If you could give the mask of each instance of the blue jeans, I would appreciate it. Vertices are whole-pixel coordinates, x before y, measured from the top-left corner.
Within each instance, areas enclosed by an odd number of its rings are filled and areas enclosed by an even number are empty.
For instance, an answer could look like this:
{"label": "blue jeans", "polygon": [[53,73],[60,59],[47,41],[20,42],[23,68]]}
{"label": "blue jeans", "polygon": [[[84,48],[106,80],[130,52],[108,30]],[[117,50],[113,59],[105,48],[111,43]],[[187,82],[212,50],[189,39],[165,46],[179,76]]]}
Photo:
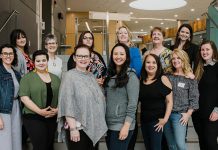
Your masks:
{"label": "blue jeans", "polygon": [[119,140],[119,135],[120,131],[118,131],[108,130],[106,138],[106,143],[108,150],[127,150],[128,148],[129,143],[133,133],[133,130],[129,131],[129,133],[126,139],[124,140]]}
{"label": "blue jeans", "polygon": [[164,133],[166,137],[169,148],[169,150],[187,150],[187,146],[185,141],[186,133],[186,124],[185,126],[181,125],[180,120],[182,116],[180,113],[171,113],[171,114],[168,121],[165,125],[164,129]]}
{"label": "blue jeans", "polygon": [[142,133],[144,140],[144,142],[146,150],[161,150],[161,143],[163,132],[161,131],[158,132],[154,130],[157,128],[153,127],[158,123],[158,121],[150,122],[143,122],[143,119],[141,122],[141,127]]}

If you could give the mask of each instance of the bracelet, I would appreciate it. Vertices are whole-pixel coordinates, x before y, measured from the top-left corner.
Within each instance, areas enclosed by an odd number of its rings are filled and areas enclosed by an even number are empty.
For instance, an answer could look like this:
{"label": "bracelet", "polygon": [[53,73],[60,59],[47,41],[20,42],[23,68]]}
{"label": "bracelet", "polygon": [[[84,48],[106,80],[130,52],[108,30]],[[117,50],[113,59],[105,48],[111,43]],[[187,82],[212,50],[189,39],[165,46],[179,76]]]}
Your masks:
{"label": "bracelet", "polygon": [[70,128],[70,131],[77,131],[77,130],[76,126],[75,128]]}

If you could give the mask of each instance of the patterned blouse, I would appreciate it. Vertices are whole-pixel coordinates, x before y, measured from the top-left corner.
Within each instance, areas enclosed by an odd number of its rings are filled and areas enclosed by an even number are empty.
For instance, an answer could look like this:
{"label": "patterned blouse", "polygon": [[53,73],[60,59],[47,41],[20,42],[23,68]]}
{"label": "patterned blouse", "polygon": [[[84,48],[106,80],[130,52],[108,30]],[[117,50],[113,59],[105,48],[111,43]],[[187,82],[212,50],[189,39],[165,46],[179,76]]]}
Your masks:
{"label": "patterned blouse", "polygon": [[29,72],[33,70],[34,68],[34,64],[32,60],[31,61],[30,57],[25,53],[22,54],[24,55],[27,67],[27,71]]}

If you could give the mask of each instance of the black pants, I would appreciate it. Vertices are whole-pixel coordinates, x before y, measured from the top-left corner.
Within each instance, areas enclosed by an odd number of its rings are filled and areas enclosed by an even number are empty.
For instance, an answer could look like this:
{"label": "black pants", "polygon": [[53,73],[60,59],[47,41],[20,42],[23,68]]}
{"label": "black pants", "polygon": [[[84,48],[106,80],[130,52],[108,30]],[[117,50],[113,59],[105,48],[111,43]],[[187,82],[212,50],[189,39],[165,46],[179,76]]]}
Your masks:
{"label": "black pants", "polygon": [[70,131],[68,130],[66,130],[66,143],[68,150],[95,150],[95,146],[94,148],[93,143],[91,140],[83,130],[79,130],[80,134],[80,140],[79,142],[75,142],[70,140]]}
{"label": "black pants", "polygon": [[128,150],[134,150],[135,145],[136,143],[138,132],[138,125],[136,121],[135,128],[133,131],[133,134],[131,138],[128,146]]}
{"label": "black pants", "polygon": [[49,119],[44,119],[46,118],[41,119],[33,115],[34,116],[24,116],[23,119],[23,123],[30,138],[31,142],[33,146],[33,150],[54,150],[53,145],[56,128],[57,127],[56,120],[55,118]]}
{"label": "black pants", "polygon": [[218,135],[218,121],[213,122],[208,120],[210,119],[208,118],[201,118],[199,112],[194,112],[192,115],[192,119],[194,127],[199,139],[200,150],[218,150],[218,145],[217,141]]}

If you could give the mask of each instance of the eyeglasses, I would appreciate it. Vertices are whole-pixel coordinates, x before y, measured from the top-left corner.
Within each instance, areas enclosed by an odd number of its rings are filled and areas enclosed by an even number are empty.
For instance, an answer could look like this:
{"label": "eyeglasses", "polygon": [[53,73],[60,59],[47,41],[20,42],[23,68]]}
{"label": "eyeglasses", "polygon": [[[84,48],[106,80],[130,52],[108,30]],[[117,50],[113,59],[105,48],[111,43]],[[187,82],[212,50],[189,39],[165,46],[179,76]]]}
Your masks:
{"label": "eyeglasses", "polygon": [[93,40],[93,38],[92,37],[88,37],[84,36],[83,39],[86,40]]}
{"label": "eyeglasses", "polygon": [[9,56],[10,57],[14,56],[14,53],[12,52],[8,53],[6,52],[2,52],[4,53],[0,53],[5,57]]}
{"label": "eyeglasses", "polygon": [[58,43],[54,42],[50,42],[52,43],[47,43],[47,45],[56,45]]}
{"label": "eyeglasses", "polygon": [[75,55],[77,59],[85,59],[85,60],[90,58],[90,56],[88,55]]}

